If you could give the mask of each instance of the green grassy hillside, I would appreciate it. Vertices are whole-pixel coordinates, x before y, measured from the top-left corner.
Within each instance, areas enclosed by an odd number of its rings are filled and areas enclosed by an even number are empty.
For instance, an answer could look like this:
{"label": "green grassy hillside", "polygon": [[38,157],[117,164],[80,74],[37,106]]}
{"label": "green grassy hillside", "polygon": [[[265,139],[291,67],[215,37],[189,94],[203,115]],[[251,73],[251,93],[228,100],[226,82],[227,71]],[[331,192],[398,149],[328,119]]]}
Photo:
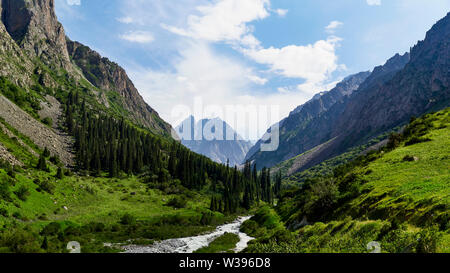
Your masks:
{"label": "green grassy hillside", "polygon": [[[0,252],[64,252],[66,243],[73,240],[81,242],[83,252],[102,252],[118,251],[114,248],[104,247],[102,243],[120,243],[130,240],[140,243],[148,244],[155,240],[189,236],[214,229],[216,225],[223,223],[234,216],[210,211],[208,189],[201,192],[191,191],[181,186],[174,185],[166,191],[152,188],[146,183],[144,177],[132,176],[112,179],[99,177],[82,177],[73,175],[58,179],[56,167],[52,167],[50,172],[37,171],[31,168],[12,168],[3,162],[0,167]],[[45,239],[48,246],[42,246]]]}
{"label": "green grassy hillside", "polygon": [[263,232],[258,236],[258,240],[249,247],[248,252],[368,252],[367,244],[373,241],[379,242],[383,252],[450,252],[450,108],[427,115],[418,119],[413,119],[401,134],[392,134],[386,147],[368,154],[335,169],[331,175],[308,179],[302,186],[285,191],[276,208],[276,212],[280,215],[286,229],[290,230],[289,236],[275,236],[271,231]]}

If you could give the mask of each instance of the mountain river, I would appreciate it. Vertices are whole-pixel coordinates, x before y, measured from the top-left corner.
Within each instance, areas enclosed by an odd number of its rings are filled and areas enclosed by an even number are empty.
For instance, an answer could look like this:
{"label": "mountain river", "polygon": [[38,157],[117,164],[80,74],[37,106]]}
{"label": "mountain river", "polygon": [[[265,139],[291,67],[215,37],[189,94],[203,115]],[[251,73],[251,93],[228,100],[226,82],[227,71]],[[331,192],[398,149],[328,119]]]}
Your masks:
{"label": "mountain river", "polygon": [[217,238],[226,233],[233,233],[238,235],[240,239],[233,252],[239,252],[243,250],[247,247],[248,242],[254,239],[246,234],[239,231],[242,223],[250,219],[251,215],[246,217],[240,217],[231,223],[223,225],[217,227],[215,231],[207,234],[197,236],[164,240],[165,241],[156,242],[152,245],[147,246],[133,245],[123,246],[124,253],[192,253],[197,250],[208,245]]}

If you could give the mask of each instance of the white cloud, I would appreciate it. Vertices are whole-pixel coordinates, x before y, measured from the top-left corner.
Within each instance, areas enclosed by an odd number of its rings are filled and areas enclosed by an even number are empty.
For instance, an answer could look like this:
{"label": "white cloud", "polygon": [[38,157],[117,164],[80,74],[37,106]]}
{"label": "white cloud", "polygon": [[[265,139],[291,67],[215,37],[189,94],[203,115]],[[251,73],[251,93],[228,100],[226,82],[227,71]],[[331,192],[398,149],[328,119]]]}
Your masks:
{"label": "white cloud", "polygon": [[341,39],[333,36],[325,40],[316,41],[316,43],[304,46],[291,45],[281,48],[276,48],[272,47],[268,48],[252,49],[242,49],[245,54],[257,62],[263,64],[269,65],[271,70],[285,77],[292,78],[300,78],[306,81],[301,89],[310,93],[317,92],[319,88],[325,84],[332,72],[336,71],[339,67],[338,60],[335,51]]}
{"label": "white cloud", "polygon": [[149,43],[154,41],[154,37],[153,36],[150,32],[142,31],[133,31],[125,34],[120,35],[120,38],[124,40],[126,40],[130,42],[143,43]]}
{"label": "white cloud", "polygon": [[285,15],[289,12],[288,11],[287,9],[278,9],[274,11],[280,16],[281,17],[287,16]]}
{"label": "white cloud", "polygon": [[67,0],[67,4],[72,6],[73,5],[81,5],[81,0]]}
{"label": "white cloud", "polygon": [[344,25],[343,24],[343,23],[339,21],[334,21],[330,22],[328,26],[325,27],[326,32],[331,34],[335,32],[336,29]]}
{"label": "white cloud", "polygon": [[268,79],[262,78],[258,76],[254,75],[253,75],[249,73],[246,77],[256,84],[261,85],[265,85],[268,81]]}
{"label": "white cloud", "polygon": [[381,4],[381,0],[366,0],[367,4],[371,6],[380,6]]}
{"label": "white cloud", "polygon": [[221,0],[213,4],[209,4],[197,7],[196,9],[199,15],[190,15],[187,20],[187,28],[182,28],[171,26],[163,25],[163,27],[170,31],[179,35],[187,36],[196,39],[200,39],[213,42],[226,41],[239,41],[251,33],[251,28],[247,27],[247,23],[260,19],[264,19],[270,15],[268,8],[270,4],[270,0]]}
{"label": "white cloud", "polygon": [[125,24],[130,24],[134,22],[134,19],[133,18],[129,16],[127,16],[123,17],[117,18],[117,22],[118,21]]}

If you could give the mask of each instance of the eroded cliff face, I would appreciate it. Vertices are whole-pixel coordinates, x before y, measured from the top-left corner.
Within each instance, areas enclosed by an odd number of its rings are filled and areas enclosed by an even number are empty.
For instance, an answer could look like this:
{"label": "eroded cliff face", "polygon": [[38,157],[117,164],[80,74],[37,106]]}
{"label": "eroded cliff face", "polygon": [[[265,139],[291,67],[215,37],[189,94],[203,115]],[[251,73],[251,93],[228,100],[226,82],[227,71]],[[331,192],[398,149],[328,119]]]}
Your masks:
{"label": "eroded cliff face", "polygon": [[70,62],[69,56],[67,50],[64,28],[58,21],[54,9],[54,0],[1,0],[1,19],[11,37],[15,40],[18,45],[25,50],[30,57],[37,57],[47,65],[52,68],[62,68],[68,71],[72,71],[73,67]]}
{"label": "eroded cliff face", "polygon": [[73,61],[81,70],[84,76],[88,80],[96,87],[102,90],[118,92],[122,99],[122,105],[132,116],[135,122],[151,129],[157,132],[170,134],[172,128],[159,117],[158,113],[145,102],[123,68],[108,59],[101,56],[100,54],[81,44],[67,39],[67,47],[69,55]]}
{"label": "eroded cliff face", "polygon": [[31,72],[35,66],[29,58],[15,42],[7,31],[3,23],[0,20],[0,76],[7,77],[11,81],[16,84],[20,86],[29,86],[33,80],[31,80],[32,74]]}

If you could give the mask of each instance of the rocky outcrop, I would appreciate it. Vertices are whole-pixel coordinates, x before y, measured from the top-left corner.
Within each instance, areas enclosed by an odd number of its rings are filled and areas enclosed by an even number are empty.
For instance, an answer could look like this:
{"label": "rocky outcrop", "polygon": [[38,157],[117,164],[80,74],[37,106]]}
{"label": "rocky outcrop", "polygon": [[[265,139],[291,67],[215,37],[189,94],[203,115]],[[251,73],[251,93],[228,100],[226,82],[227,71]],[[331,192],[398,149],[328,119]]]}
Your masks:
{"label": "rocky outcrop", "polygon": [[18,45],[25,50],[30,57],[37,57],[47,65],[53,68],[62,68],[68,71],[73,70],[66,47],[65,32],[63,27],[58,21],[54,9],[54,0],[1,0],[1,19],[11,37],[15,40]]}
{"label": "rocky outcrop", "polygon": [[21,162],[15,157],[0,143],[0,159],[5,161],[12,165],[13,166],[23,166],[23,163]]}
{"label": "rocky outcrop", "polygon": [[196,123],[194,118],[191,116],[174,129],[179,134],[182,144],[194,152],[204,155],[217,162],[225,164],[229,161],[230,166],[238,166],[242,164],[247,153],[252,145],[251,142],[243,140],[243,138],[236,133],[232,127],[222,120],[217,118],[212,120],[208,119],[201,120]]}
{"label": "rocky outcrop", "polygon": [[68,52],[72,60],[81,70],[84,76],[96,87],[102,90],[117,92],[122,97],[122,106],[130,113],[132,118],[135,122],[144,126],[158,133],[171,134],[171,126],[162,120],[156,111],[149,106],[143,99],[123,68],[92,50],[90,48],[79,43],[67,40],[67,46]]}

